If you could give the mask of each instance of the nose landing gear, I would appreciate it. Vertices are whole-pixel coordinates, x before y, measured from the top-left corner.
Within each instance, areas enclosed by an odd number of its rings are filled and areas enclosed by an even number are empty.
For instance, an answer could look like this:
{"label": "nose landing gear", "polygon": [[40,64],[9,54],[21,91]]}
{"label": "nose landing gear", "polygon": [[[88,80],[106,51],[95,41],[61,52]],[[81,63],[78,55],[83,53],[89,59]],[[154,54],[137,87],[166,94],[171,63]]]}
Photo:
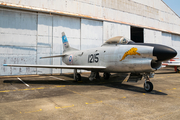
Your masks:
{"label": "nose landing gear", "polygon": [[146,73],[144,76],[145,81],[144,86],[144,90],[147,92],[151,92],[153,89],[153,85],[150,81],[149,77]]}
{"label": "nose landing gear", "polygon": [[144,86],[145,91],[147,92],[151,92],[153,89],[153,84],[149,81],[145,81]]}

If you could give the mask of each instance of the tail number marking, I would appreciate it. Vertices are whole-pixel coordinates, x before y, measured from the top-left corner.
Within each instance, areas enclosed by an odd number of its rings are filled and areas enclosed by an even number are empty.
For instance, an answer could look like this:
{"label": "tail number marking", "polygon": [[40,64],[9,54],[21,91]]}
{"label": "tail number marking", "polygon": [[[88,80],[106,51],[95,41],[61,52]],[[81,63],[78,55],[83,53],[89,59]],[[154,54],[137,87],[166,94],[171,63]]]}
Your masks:
{"label": "tail number marking", "polygon": [[94,54],[92,54],[88,55],[88,63],[92,63],[96,62],[96,64],[99,60],[98,55],[100,54],[98,53]]}

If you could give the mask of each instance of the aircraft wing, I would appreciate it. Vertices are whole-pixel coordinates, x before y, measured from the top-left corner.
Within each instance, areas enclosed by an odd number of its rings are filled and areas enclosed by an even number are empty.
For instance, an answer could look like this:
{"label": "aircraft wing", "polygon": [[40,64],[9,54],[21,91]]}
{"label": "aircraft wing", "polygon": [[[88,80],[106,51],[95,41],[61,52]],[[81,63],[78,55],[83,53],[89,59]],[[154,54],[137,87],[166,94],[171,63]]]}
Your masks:
{"label": "aircraft wing", "polygon": [[76,65],[39,65],[25,64],[4,64],[3,66],[18,67],[28,67],[43,68],[49,68],[64,69],[78,69],[93,70],[102,70],[107,68],[103,66],[84,66],[80,65],[82,66]]}
{"label": "aircraft wing", "polygon": [[52,56],[40,57],[40,59],[47,58],[59,57],[63,57],[67,55],[65,54],[60,55]]}

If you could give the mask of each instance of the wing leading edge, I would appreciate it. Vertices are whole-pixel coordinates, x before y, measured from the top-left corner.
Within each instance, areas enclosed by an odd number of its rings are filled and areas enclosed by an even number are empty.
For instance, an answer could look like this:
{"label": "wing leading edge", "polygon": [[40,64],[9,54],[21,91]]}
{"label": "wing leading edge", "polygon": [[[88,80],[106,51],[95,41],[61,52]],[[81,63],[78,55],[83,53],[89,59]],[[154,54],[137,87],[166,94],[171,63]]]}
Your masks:
{"label": "wing leading edge", "polygon": [[40,59],[47,58],[60,57],[68,56],[65,54],[60,55],[52,56],[40,57]]}
{"label": "wing leading edge", "polygon": [[103,70],[107,68],[103,66],[85,66],[71,65],[39,65],[25,64],[4,64],[3,66],[18,67],[28,67],[43,68],[49,68],[64,69],[81,69],[90,70],[94,70],[98,69],[99,70]]}

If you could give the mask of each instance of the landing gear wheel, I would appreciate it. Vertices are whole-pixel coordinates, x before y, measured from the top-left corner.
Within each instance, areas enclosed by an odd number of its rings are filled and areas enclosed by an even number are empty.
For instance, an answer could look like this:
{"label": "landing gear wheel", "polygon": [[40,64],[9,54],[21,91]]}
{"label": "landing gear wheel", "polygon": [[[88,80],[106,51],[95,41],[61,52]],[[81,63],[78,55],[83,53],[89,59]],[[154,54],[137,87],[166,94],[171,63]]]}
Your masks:
{"label": "landing gear wheel", "polygon": [[75,78],[76,82],[81,81],[81,75],[78,73]]}
{"label": "landing gear wheel", "polygon": [[153,89],[153,84],[151,82],[147,81],[148,82],[144,83],[144,88],[146,92],[151,92]]}
{"label": "landing gear wheel", "polygon": [[108,80],[110,76],[110,73],[104,73],[103,76],[105,80]]}
{"label": "landing gear wheel", "polygon": [[180,71],[178,68],[176,72],[179,73]]}

